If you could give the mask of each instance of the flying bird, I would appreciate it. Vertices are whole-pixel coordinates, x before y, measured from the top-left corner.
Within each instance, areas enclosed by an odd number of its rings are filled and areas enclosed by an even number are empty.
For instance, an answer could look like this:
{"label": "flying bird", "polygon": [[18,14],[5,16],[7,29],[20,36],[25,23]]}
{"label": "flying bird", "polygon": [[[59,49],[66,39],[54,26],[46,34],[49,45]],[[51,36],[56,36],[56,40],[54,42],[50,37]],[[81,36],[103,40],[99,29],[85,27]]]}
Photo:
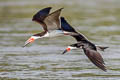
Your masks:
{"label": "flying bird", "polygon": [[26,41],[23,47],[24,47],[30,43],[31,43],[37,39],[47,37],[53,37],[63,35],[71,35],[75,33],[65,31],[61,29],[61,26],[60,15],[63,8],[61,8],[51,13],[50,14],[51,7],[46,7],[48,8],[45,8],[39,11],[33,16],[32,21],[34,21],[42,25],[42,26],[44,30],[44,31],[33,35]]}
{"label": "flying bird", "polygon": [[[69,46],[68,45],[68,49],[67,47],[66,49],[63,53],[63,54],[71,50],[80,49],[82,48],[85,54],[94,65],[96,65],[96,66],[104,71],[106,71],[106,68],[104,64],[105,64],[103,59],[101,55],[97,50],[97,46],[91,42],[82,34],[77,32],[64,18],[60,19],[64,21],[61,21],[65,23],[60,25],[62,26],[63,25],[67,27],[62,27],[65,29],[63,30],[74,32],[78,34],[79,35],[70,35],[73,37],[77,40],[77,43],[73,44]],[[98,46],[98,49],[99,47],[102,51],[103,50],[107,48],[109,47],[104,47]]]}

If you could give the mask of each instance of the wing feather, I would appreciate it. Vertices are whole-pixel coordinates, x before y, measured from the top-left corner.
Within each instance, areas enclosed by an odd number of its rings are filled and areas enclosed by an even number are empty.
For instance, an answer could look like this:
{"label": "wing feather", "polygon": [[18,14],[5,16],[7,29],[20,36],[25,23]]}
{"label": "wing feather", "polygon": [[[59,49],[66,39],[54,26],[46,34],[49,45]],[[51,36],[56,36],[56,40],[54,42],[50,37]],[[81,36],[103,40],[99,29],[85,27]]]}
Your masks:
{"label": "wing feather", "polygon": [[46,7],[48,8],[45,8],[39,11],[33,16],[32,20],[37,22],[42,25],[43,29],[46,31],[47,31],[47,27],[45,23],[43,22],[44,20],[48,15],[51,9],[51,7]]}
{"label": "wing feather", "polygon": [[91,49],[83,49],[86,55],[90,60],[91,62],[92,60],[92,63],[96,65],[96,66],[104,71],[106,71],[106,67],[105,67],[103,59],[101,55],[99,55],[101,54],[96,51]]}
{"label": "wing feather", "polygon": [[59,18],[61,11],[63,8],[61,8],[57,10],[47,16],[44,20],[45,24],[47,25],[47,29],[49,30],[60,29],[61,27],[60,19]]}
{"label": "wing feather", "polygon": [[39,11],[34,15],[32,19],[33,21],[42,22],[48,15],[51,9],[51,7],[46,7],[48,8],[45,8]]}

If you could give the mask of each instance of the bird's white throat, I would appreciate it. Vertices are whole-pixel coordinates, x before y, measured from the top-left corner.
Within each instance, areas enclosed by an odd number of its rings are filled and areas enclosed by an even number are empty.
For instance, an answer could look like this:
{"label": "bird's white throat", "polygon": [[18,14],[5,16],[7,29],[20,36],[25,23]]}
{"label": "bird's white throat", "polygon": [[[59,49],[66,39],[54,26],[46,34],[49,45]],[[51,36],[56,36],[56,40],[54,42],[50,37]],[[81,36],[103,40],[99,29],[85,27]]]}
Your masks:
{"label": "bird's white throat", "polygon": [[78,49],[78,48],[70,46],[67,47],[70,48],[72,50]]}
{"label": "bird's white throat", "polygon": [[43,36],[41,37],[49,37],[50,35],[50,33],[48,32]]}

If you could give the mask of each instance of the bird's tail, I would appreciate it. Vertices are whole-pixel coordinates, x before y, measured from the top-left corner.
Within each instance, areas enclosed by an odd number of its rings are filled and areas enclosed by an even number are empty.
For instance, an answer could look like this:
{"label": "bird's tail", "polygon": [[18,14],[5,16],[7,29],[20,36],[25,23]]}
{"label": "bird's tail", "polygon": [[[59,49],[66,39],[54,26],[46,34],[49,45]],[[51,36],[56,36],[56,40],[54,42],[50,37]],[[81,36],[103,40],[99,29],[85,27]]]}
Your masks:
{"label": "bird's tail", "polygon": [[106,49],[110,47],[98,46],[99,45],[96,46],[98,50],[104,51]]}

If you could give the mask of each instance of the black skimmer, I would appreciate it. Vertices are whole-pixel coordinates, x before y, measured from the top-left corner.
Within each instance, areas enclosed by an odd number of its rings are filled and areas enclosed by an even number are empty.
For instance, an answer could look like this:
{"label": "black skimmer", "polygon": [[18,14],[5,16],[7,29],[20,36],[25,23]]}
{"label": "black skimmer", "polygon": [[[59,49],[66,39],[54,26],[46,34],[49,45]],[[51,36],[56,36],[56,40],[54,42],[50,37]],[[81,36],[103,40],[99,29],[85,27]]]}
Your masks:
{"label": "black skimmer", "polygon": [[47,37],[53,37],[63,35],[68,35],[68,34],[72,35],[74,33],[70,32],[72,33],[62,30],[61,27],[61,23],[59,18],[61,11],[63,8],[61,8],[55,11],[50,14],[49,14],[51,7],[47,7],[49,8],[45,8],[41,10],[34,15],[32,20],[39,23],[40,24],[41,24],[44,30],[43,32],[32,35],[25,43],[23,47],[24,47],[28,44],[32,42],[37,39]]}
{"label": "black skimmer", "polygon": [[[68,45],[68,49],[67,47],[66,49],[63,53],[63,54],[73,49],[78,49],[82,48],[86,56],[90,59],[92,63],[96,65],[96,66],[104,71],[106,71],[106,68],[104,64],[105,64],[102,57],[98,51],[97,52],[97,47],[94,45],[96,44],[94,44],[88,40],[85,36],[80,33],[79,33],[73,28],[71,28],[73,27],[69,25],[67,21],[63,18],[62,19],[60,19],[64,21],[61,21],[65,23],[60,25],[63,25],[67,27],[62,27],[65,29],[63,30],[74,32],[78,34],[79,35],[72,35],[72,37],[74,37],[77,41],[78,42],[69,46]],[[109,47],[104,47],[98,46],[99,48],[103,50]]]}

